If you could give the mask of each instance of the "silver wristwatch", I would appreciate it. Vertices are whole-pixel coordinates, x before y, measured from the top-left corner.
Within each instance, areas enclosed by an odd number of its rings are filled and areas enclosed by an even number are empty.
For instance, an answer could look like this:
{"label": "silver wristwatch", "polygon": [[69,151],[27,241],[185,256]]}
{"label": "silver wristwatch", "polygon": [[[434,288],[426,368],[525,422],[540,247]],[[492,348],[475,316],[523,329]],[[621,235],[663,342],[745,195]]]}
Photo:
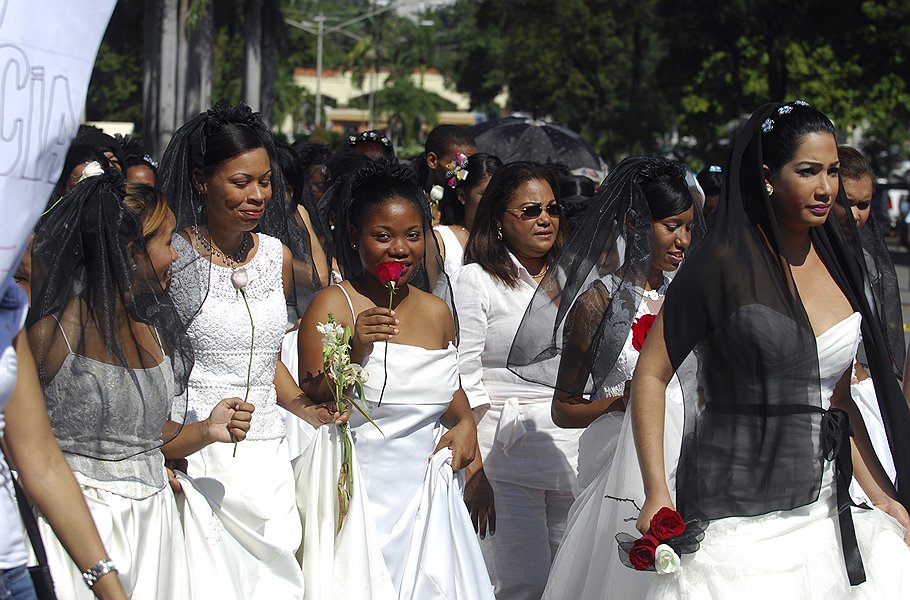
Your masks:
{"label": "silver wristwatch", "polygon": [[112,560],[108,558],[100,561],[82,573],[82,577],[89,589],[92,589],[96,582],[105,575],[112,572],[117,572],[117,569]]}

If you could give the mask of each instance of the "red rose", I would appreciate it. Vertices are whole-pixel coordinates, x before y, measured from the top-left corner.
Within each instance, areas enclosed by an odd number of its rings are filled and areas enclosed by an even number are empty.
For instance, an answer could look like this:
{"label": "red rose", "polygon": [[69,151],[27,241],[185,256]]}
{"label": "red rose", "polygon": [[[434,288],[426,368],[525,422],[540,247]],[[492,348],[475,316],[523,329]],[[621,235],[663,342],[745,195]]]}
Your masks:
{"label": "red rose", "polygon": [[635,541],[632,548],[629,552],[629,560],[632,566],[637,570],[648,570],[654,566],[655,549],[661,543],[655,536],[648,534]]}
{"label": "red rose", "polygon": [[647,336],[657,316],[650,314],[643,315],[633,322],[632,327],[632,344],[634,349],[640,352]]}
{"label": "red rose", "polygon": [[375,272],[381,284],[388,286],[391,282],[397,286],[398,281],[405,267],[403,263],[393,261],[378,264],[375,268]]}
{"label": "red rose", "polygon": [[668,539],[684,532],[686,528],[685,523],[681,516],[678,512],[667,507],[663,507],[653,516],[650,523],[649,532],[660,541],[664,541]]}

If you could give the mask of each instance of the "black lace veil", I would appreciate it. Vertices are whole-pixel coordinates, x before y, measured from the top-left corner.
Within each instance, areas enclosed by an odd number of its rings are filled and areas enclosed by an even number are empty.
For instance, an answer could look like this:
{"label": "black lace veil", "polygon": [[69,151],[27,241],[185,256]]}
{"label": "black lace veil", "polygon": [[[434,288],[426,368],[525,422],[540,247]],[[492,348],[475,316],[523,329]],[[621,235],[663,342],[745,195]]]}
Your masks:
{"label": "black lace veil", "polygon": [[[62,449],[70,454],[117,462],[153,449],[174,438],[180,427],[167,428],[166,438],[161,429],[170,414],[180,419],[187,407],[187,382],[194,360],[185,325],[154,269],[139,215],[123,203],[126,193],[122,176],[111,168],[105,174],[83,179],[40,221],[36,229],[32,253],[32,305],[27,324],[41,382],[45,390],[49,412]],[[155,198],[157,208],[151,219],[159,219],[160,227],[166,227],[170,212],[154,188],[132,186],[146,198]]]}
{"label": "black lace veil", "polygon": [[[652,252],[652,214],[641,183],[662,173],[674,173],[684,180],[686,170],[681,163],[660,158],[631,157],[621,161],[605,180],[578,229],[574,231],[539,285],[517,331],[508,360],[509,369],[526,380],[550,386],[583,400],[589,400],[602,392],[626,341],[643,295],[651,264]],[[694,241],[701,237],[704,228],[698,204],[693,197],[696,219],[692,233]]]}
{"label": "black lace veil", "polygon": [[[763,142],[775,127],[783,128],[789,120],[823,119],[834,130],[825,117],[801,101],[761,106],[735,136],[719,203],[706,239],[690,256],[668,291],[663,308],[664,340],[674,369],[693,351],[697,357],[701,389],[699,397],[687,397],[683,441],[677,474],[676,503],[683,516],[715,519],[731,516],[752,516],[806,505],[817,500],[826,460],[836,459],[841,538],[851,584],[864,580],[848,511],[849,456],[848,425],[842,411],[824,409],[821,389],[817,341],[795,285],[780,232],[763,178]],[[825,224],[810,231],[813,245],[855,310],[861,313],[863,341],[897,471],[899,498],[908,506],[910,488],[900,485],[910,458],[910,414],[894,375],[886,332],[878,311],[871,303],[867,265],[842,186]],[[871,264],[878,271],[885,265]]]}
{"label": "black lace veil", "polygon": [[[312,258],[308,233],[295,222],[296,207],[289,201],[282,178],[277,176],[279,169],[275,147],[271,134],[259,116],[243,103],[233,106],[220,102],[215,107],[195,117],[177,130],[166,149],[159,169],[158,186],[169,200],[177,218],[178,231],[207,223],[203,197],[194,185],[194,174],[203,172],[208,142],[211,135],[224,126],[233,124],[247,126],[255,132],[269,156],[274,176],[271,180],[272,198],[268,203],[255,231],[277,238],[290,250],[293,258],[294,286],[288,300],[289,321],[294,321],[301,316],[312,297],[321,286]],[[200,293],[198,308],[208,292],[208,285]]]}

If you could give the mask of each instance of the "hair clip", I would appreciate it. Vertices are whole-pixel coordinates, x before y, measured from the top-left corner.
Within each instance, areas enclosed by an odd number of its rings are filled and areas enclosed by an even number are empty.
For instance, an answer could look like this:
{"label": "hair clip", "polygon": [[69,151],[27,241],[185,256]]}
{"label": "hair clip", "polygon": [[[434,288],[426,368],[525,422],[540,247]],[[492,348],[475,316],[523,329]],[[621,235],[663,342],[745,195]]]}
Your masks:
{"label": "hair clip", "polygon": [[762,132],[766,134],[772,130],[774,126],[774,119],[768,118],[762,123],[761,128]]}
{"label": "hair clip", "polygon": [[446,173],[447,183],[448,187],[453,188],[457,187],[459,181],[462,181],[466,179],[468,175],[468,171],[466,168],[468,160],[467,156],[464,153],[456,152],[451,163],[446,164],[445,168],[447,169]]}
{"label": "hair clip", "polygon": [[158,162],[152,159],[150,155],[146,154],[142,157],[142,160],[151,166],[156,169],[158,168]]}
{"label": "hair clip", "polygon": [[794,107],[791,105],[784,105],[779,107],[777,111],[779,116],[780,115],[784,115],[789,113],[792,112],[792,111]]}
{"label": "hair clip", "polygon": [[388,148],[392,148],[392,144],[388,137],[375,129],[348,136],[348,145],[353,146],[362,141],[371,141],[376,142]]}
{"label": "hair clip", "polygon": [[710,165],[708,169],[708,172],[713,173],[723,173],[723,168],[719,165]]}
{"label": "hair clip", "polygon": [[802,100],[796,100],[792,102],[792,104],[802,106],[809,107],[812,105]]}

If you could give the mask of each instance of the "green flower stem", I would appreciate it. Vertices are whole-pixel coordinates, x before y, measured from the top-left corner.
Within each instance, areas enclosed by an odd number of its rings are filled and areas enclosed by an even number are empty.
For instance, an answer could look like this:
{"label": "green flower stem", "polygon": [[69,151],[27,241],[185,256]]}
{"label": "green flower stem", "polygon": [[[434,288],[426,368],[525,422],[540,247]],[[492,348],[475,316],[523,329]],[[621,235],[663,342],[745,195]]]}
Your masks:
{"label": "green flower stem", "polygon": [[[251,329],[250,354],[248,365],[246,386],[245,395],[243,401],[245,402],[248,400],[251,383],[251,369],[254,347],[255,327],[250,307],[247,299],[245,287],[243,288],[238,288],[241,294],[250,319]],[[238,442],[235,441],[232,457],[236,457]]]}
{"label": "green flower stem", "polygon": [[[386,339],[384,350],[384,379],[378,403],[380,407],[382,401],[388,378],[387,369],[388,341]],[[389,310],[393,309],[392,308],[394,295],[397,291],[395,282],[391,281],[386,284],[389,290]]]}

